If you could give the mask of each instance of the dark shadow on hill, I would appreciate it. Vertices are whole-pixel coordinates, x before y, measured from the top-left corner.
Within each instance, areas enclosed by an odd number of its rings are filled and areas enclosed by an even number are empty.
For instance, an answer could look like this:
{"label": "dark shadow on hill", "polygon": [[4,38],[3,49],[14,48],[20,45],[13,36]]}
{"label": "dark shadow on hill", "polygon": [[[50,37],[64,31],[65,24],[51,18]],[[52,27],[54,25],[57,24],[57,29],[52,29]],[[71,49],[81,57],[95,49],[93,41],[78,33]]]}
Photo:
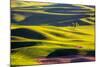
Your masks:
{"label": "dark shadow on hill", "polygon": [[[56,26],[69,26],[73,24],[71,23],[76,23],[77,22],[81,25],[89,25],[89,23],[85,22],[83,22],[79,19],[82,18],[90,17],[90,15],[83,14],[81,15],[71,15],[73,16],[68,15],[64,16],[66,15],[56,15],[48,14],[34,13],[24,12],[12,11],[12,20],[11,18],[12,23],[14,23],[20,25],[41,25],[46,24]],[[27,18],[24,20],[19,22],[17,21],[13,18],[13,14],[19,14],[24,15],[24,13]],[[29,15],[28,16],[28,14],[29,14]],[[63,23],[63,21],[64,21],[64,22]]]}
{"label": "dark shadow on hill", "polygon": [[95,57],[95,51],[93,50],[89,51],[88,50],[86,56],[90,56]]}
{"label": "dark shadow on hill", "polygon": [[24,47],[35,46],[41,43],[39,42],[11,42],[11,49],[20,48]]}
{"label": "dark shadow on hill", "polygon": [[20,29],[15,29],[11,30],[11,36],[17,36],[26,38],[35,39],[41,40],[42,39],[46,39],[46,37],[40,33],[33,30],[28,29],[24,28],[18,28]]}
{"label": "dark shadow on hill", "polygon": [[76,57],[78,54],[78,50],[76,49],[58,49],[48,55],[47,57],[49,58],[58,57]]}

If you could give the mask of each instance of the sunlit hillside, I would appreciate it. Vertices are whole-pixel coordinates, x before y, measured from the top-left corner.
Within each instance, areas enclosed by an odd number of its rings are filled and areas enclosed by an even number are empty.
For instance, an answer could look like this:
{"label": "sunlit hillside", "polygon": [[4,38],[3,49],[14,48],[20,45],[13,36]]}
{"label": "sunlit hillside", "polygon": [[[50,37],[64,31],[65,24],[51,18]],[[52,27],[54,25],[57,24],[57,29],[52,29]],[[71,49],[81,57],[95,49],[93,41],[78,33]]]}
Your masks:
{"label": "sunlit hillside", "polygon": [[44,64],[63,63],[79,62],[83,62],[94,61],[95,59],[95,18],[95,6],[83,5],[62,4],[35,2],[23,2],[23,1],[18,4],[19,3],[11,3],[12,10],[11,11],[12,15],[11,13],[11,65],[31,65]]}

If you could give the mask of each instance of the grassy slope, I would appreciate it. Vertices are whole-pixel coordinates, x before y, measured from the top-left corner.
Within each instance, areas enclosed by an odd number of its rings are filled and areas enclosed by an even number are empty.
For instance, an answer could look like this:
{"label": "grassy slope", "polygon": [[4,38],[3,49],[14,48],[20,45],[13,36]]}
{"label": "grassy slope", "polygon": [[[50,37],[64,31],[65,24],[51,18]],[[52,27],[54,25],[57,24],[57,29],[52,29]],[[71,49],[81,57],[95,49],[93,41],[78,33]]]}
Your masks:
{"label": "grassy slope", "polygon": [[[76,28],[70,27],[63,27],[47,26],[15,26],[13,27],[12,25],[12,29],[23,28],[28,28],[28,29],[37,31],[42,34],[43,34],[49,38],[46,40],[38,40],[32,39],[32,40],[25,38],[27,39],[19,40],[13,40],[15,41],[11,40],[14,42],[31,42],[29,41],[33,42],[31,41],[38,42],[42,42],[42,44],[37,44],[39,45],[29,47],[25,47],[14,49],[12,49],[18,52],[12,54],[11,59],[12,57],[12,62],[13,60],[15,61],[11,64],[20,65],[20,64],[23,65],[21,64],[25,65],[38,64],[38,60],[37,62],[34,58],[43,57],[45,57],[50,53],[59,48],[72,49],[78,49],[79,51],[82,50],[93,50],[95,49],[94,44],[94,26],[92,25],[88,26],[80,26],[75,29]],[[61,35],[63,35],[66,37],[58,37],[49,33],[49,32],[53,32],[57,33]],[[78,47],[82,47],[83,48],[78,48]],[[21,38],[22,37],[18,38],[21,39]],[[25,61],[29,60],[28,61],[28,62]],[[24,64],[23,62],[24,60]],[[58,29],[60,30],[57,30]],[[84,34],[81,34],[82,33]]]}

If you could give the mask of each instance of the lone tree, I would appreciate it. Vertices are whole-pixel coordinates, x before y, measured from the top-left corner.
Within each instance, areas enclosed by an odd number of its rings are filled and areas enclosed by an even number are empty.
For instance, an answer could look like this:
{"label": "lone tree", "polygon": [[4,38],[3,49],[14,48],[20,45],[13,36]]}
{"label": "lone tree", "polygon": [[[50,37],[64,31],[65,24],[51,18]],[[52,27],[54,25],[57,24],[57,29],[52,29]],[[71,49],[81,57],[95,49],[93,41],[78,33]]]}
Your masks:
{"label": "lone tree", "polygon": [[72,25],[74,29],[75,30],[79,25],[79,23],[77,21],[76,23],[72,23]]}

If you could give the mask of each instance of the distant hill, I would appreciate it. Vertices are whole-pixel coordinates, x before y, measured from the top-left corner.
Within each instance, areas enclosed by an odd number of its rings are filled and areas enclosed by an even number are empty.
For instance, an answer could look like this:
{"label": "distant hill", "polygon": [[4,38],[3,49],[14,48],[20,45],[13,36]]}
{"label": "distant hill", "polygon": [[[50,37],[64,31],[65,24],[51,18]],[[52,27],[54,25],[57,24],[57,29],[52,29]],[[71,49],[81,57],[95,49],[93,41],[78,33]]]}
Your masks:
{"label": "distant hill", "polygon": [[[80,5],[64,4],[55,4],[47,3],[33,2],[29,2],[29,4],[27,1],[27,5],[26,5],[22,7],[16,7],[12,9],[12,23],[20,25],[47,25],[62,26],[72,26],[73,23],[78,23],[80,25],[89,25],[94,24],[95,8],[96,7],[85,5]],[[36,5],[39,3],[40,3],[40,5]],[[23,1],[22,4],[24,5]],[[30,3],[31,3],[33,4],[31,5]]]}

